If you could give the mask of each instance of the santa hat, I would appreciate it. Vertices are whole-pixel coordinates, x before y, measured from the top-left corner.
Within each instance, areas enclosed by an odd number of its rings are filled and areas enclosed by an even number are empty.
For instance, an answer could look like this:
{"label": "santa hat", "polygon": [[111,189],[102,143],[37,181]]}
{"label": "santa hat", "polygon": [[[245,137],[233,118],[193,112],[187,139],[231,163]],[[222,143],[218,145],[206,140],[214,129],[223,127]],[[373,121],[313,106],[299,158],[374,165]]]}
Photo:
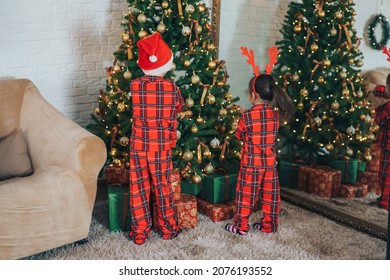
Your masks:
{"label": "santa hat", "polygon": [[159,75],[163,74],[167,72],[172,68],[173,56],[172,52],[167,44],[163,40],[159,32],[152,33],[153,34],[142,39],[137,42],[137,45],[139,49],[138,64],[143,71],[146,75]]}

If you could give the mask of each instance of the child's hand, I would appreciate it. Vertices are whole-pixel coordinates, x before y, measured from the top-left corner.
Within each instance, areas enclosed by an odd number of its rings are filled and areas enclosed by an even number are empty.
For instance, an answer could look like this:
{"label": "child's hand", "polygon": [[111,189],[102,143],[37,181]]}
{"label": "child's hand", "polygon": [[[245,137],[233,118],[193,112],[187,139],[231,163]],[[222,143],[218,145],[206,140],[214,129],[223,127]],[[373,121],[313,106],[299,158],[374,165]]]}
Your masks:
{"label": "child's hand", "polygon": [[372,83],[366,83],[365,86],[365,91],[368,92],[373,92],[375,90],[376,84]]}

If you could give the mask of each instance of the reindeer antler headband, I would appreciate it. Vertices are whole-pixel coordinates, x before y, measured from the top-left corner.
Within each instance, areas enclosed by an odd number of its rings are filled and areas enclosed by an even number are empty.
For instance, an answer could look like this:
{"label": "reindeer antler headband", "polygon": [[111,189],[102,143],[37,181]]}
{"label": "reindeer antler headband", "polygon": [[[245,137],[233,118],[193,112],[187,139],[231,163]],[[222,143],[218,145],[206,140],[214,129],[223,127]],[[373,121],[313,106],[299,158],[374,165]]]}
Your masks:
{"label": "reindeer antler headband", "polygon": [[[247,57],[248,57],[247,62],[248,64],[252,66],[253,71],[256,77],[261,75],[259,71],[259,68],[255,63],[254,53],[253,50],[242,46],[241,48],[240,46],[241,52],[241,54]],[[272,71],[273,66],[276,64],[277,60],[278,51],[276,47],[274,46],[268,49],[268,50],[270,61],[270,63],[266,65],[266,69],[265,73],[269,75]]]}
{"label": "reindeer antler headband", "polygon": [[388,49],[384,46],[381,47],[383,53],[387,55],[388,56],[387,61],[389,61],[390,63],[390,48]]}
{"label": "reindeer antler headband", "polygon": [[[240,46],[241,52],[241,54],[247,57],[248,57],[247,62],[248,64],[252,66],[253,71],[255,75],[255,78],[261,75],[259,71],[259,67],[255,63],[255,59],[253,50],[242,46],[241,48]],[[272,71],[273,66],[275,65],[277,61],[278,49],[274,46],[268,49],[269,57],[270,61],[269,64],[266,64],[266,69],[265,73],[269,75]],[[252,90],[256,93],[254,85],[255,83],[255,79],[252,84]]]}

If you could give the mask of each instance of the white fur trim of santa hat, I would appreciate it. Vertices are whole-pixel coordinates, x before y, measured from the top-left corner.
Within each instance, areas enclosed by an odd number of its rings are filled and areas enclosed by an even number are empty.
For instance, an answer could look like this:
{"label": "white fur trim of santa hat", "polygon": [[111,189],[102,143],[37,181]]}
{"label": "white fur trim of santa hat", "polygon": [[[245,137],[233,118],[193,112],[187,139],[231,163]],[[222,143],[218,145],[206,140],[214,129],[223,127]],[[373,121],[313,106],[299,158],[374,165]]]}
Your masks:
{"label": "white fur trim of santa hat", "polygon": [[163,40],[159,32],[152,33],[153,34],[142,39],[137,42],[137,45],[139,49],[138,62],[139,67],[141,68],[146,75],[160,75],[165,73],[171,70],[173,61],[173,54],[169,47]]}

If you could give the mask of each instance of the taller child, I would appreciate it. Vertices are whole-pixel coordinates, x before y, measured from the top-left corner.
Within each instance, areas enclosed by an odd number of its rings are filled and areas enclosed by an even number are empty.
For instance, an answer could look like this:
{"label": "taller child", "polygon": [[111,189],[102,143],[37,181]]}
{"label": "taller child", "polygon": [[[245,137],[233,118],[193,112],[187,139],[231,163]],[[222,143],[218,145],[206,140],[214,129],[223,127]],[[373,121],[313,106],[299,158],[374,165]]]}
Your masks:
{"label": "taller child", "polygon": [[171,149],[176,146],[177,134],[177,114],[181,112],[184,102],[179,89],[173,81],[164,80],[163,76],[172,68],[173,54],[169,47],[162,39],[161,34],[157,32],[138,41],[137,45],[139,49],[138,64],[143,71],[145,75],[131,82],[130,87],[133,110],[133,121],[130,142],[130,196],[131,228],[130,237],[135,244],[143,244],[150,234],[152,223],[150,212],[150,194],[152,188],[155,194],[158,214],[157,220],[161,229],[162,238],[168,240],[178,236],[178,227],[175,219],[173,193],[170,187],[170,176],[172,169]]}

